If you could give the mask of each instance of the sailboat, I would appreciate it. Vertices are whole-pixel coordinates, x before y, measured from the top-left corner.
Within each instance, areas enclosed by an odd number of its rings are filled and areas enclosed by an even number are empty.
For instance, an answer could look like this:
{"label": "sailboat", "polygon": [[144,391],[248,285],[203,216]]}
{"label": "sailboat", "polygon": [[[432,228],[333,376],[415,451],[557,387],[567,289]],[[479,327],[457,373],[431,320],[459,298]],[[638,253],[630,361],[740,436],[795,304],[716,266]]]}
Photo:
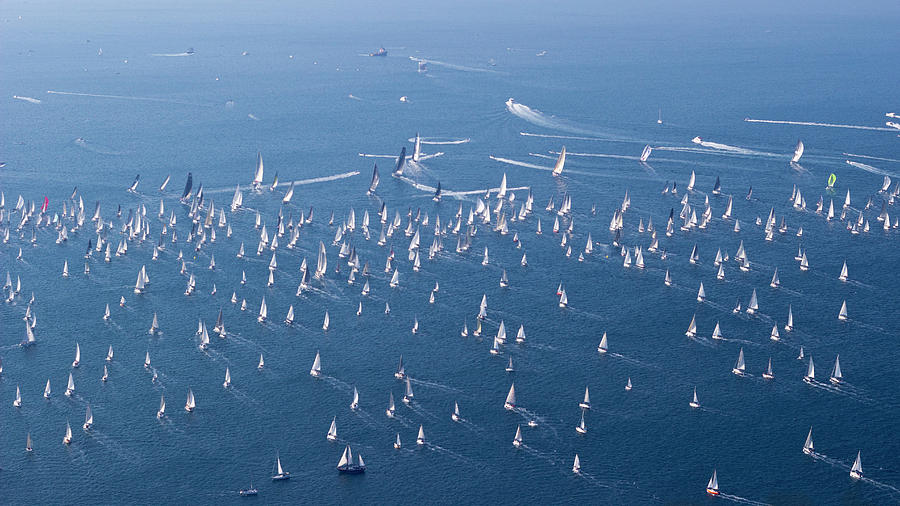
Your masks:
{"label": "sailboat", "polygon": [[755,289],[753,289],[750,300],[747,306],[746,310],[747,314],[754,314],[758,309],[758,303],[757,294]]}
{"label": "sailboat", "polygon": [[562,172],[565,164],[566,158],[566,147],[562,145],[562,147],[553,170],[552,173],[555,176],[559,176]]}
{"label": "sailboat", "polygon": [[696,322],[696,314],[694,314],[687,330],[685,333],[686,336],[692,338],[696,336],[697,327]]}
{"label": "sailboat", "polygon": [[336,418],[335,416],[332,421],[329,429],[326,436],[326,439],[330,441],[334,441],[337,439]]}
{"label": "sailboat", "polygon": [[225,379],[223,383],[223,387],[228,389],[231,385],[231,379],[230,370],[227,366],[226,368]]}
{"label": "sailboat", "polygon": [[33,452],[33,445],[31,436],[29,431],[27,434],[26,442],[26,446],[25,450],[30,453]]}
{"label": "sailboat", "polygon": [[321,361],[319,352],[318,350],[315,358],[314,362],[310,370],[310,375],[317,378],[322,375],[321,370]]}
{"label": "sailboat", "polygon": [[103,319],[104,321],[108,321],[111,319],[111,315],[110,311],[109,304],[106,304],[105,313],[104,311]]}
{"label": "sailboat", "polygon": [[512,383],[504,404],[504,408],[508,410],[516,410],[516,396],[515,387],[514,383]]}
{"label": "sailboat", "polygon": [[86,409],[85,420],[82,427],[84,431],[88,431],[92,428],[93,422],[93,417],[91,407],[88,402]]}
{"label": "sailboat", "polygon": [[21,394],[19,385],[17,385],[16,390],[16,397],[13,403],[13,406],[18,408],[21,407],[22,403]]}
{"label": "sailboat", "polygon": [[260,308],[258,317],[257,318],[258,322],[262,323],[266,321],[267,315],[267,307],[265,297],[263,297],[262,300]]}
{"label": "sailboat", "polygon": [[147,351],[145,357],[144,365],[145,369],[149,369],[151,365],[150,354],[149,356],[149,351]]}
{"label": "sailboat", "polygon": [[741,346],[738,358],[735,365],[732,370],[733,373],[737,375],[743,375],[745,372],[745,367],[746,369],[744,358],[743,348]]}
{"label": "sailboat", "polygon": [[629,377],[626,384],[625,389],[627,391],[631,391],[633,387],[631,380],[631,378]]}
{"label": "sailboat", "polygon": [[73,438],[72,431],[69,421],[67,419],[66,427],[66,431],[63,440],[63,444],[67,445],[71,443]]}
{"label": "sailboat", "polygon": [[795,163],[799,162],[799,161],[802,156],[804,152],[804,146],[803,141],[799,140],[795,148],[793,155],[791,159],[791,163]]}
{"label": "sailboat", "polygon": [[424,430],[422,425],[420,425],[420,426],[417,437],[417,444],[421,446],[425,445],[425,439]]}
{"label": "sailboat", "polygon": [[166,404],[164,394],[161,395],[160,405],[157,414],[157,419],[161,419],[165,417],[165,412]]}
{"label": "sailboat", "polygon": [[80,351],[80,347],[78,343],[76,341],[76,346],[75,357],[72,364],[72,367],[75,368],[79,367],[80,363],[81,354]]}
{"label": "sailboat", "polygon": [[784,330],[788,332],[792,331],[794,326],[793,325],[792,307],[789,304],[789,311],[787,319],[787,322],[784,327]]}
{"label": "sailboat", "polygon": [[184,408],[187,412],[191,412],[196,408],[195,398],[191,388],[189,388],[186,401]]}
{"label": "sailboat", "polygon": [[814,451],[814,447],[812,435],[812,427],[810,427],[807,437],[803,446],[803,450],[802,450],[804,454],[811,455]]}
{"label": "sailboat", "polygon": [[702,302],[704,301],[706,297],[704,287],[702,282],[701,280],[697,296],[696,298],[698,302]]}
{"label": "sailboat", "polygon": [[101,376],[101,381],[105,382],[108,381],[108,375],[109,377],[107,365],[104,364],[104,370],[102,378]]}
{"label": "sailboat", "polygon": [[514,372],[513,364],[512,362],[512,358],[510,355],[508,362],[508,363],[505,369],[506,372]]}
{"label": "sailboat", "polygon": [[355,463],[352,451],[348,443],[337,466],[338,472],[345,474],[360,474],[365,472],[366,466],[360,454],[357,454],[357,460]]}
{"label": "sailboat", "polygon": [[720,340],[723,339],[723,335],[720,328],[720,323],[717,321],[716,325],[711,336],[712,339]]}
{"label": "sailboat", "polygon": [[458,405],[458,402],[454,401],[454,409],[451,415],[451,420],[455,422],[459,422],[462,421]]}
{"label": "sailboat", "polygon": [[763,378],[769,380],[774,379],[774,374],[772,369],[772,365],[771,356],[768,361],[768,365],[766,370],[762,375]]}
{"label": "sailboat", "polygon": [[849,474],[851,478],[857,479],[861,479],[863,476],[863,472],[861,462],[861,452],[858,452],[857,456],[852,466]]}
{"label": "sailboat", "polygon": [[580,434],[586,434],[587,432],[584,416],[585,410],[583,409],[582,411],[580,423],[575,428],[576,432]]}
{"label": "sailboat", "polygon": [[838,317],[839,321],[846,321],[848,318],[848,316],[846,300],[843,300],[841,308]]}
{"label": "sailboat", "polygon": [[848,270],[847,265],[845,260],[844,262],[838,279],[843,282],[846,282],[848,279]]}
{"label": "sailboat", "polygon": [[397,433],[395,442],[393,443],[393,447],[396,449],[401,449],[402,447],[402,445],[399,433]]}
{"label": "sailboat", "polygon": [[330,319],[328,311],[326,310],[322,327],[323,330],[326,331],[329,329],[330,323]]}
{"label": "sailboat", "polygon": [[690,407],[694,408],[698,408],[700,407],[700,403],[698,399],[696,388],[695,386],[694,388],[692,401],[689,403]]}
{"label": "sailboat", "polygon": [[589,387],[586,386],[583,401],[578,405],[583,409],[591,409],[591,406],[589,392]]}
{"label": "sailboat", "polygon": [[359,406],[359,396],[357,388],[354,385],[352,401],[350,405],[350,409],[352,410],[356,410]]}
{"label": "sailboat", "polygon": [[411,386],[411,382],[409,376],[406,376],[405,380],[405,392],[402,401],[407,404],[411,402],[414,397],[414,394]]}
{"label": "sailboat", "polygon": [[263,160],[261,156],[261,152],[258,152],[258,157],[254,177],[251,183],[251,189],[258,190],[262,184],[264,172],[264,167]]}
{"label": "sailboat", "polygon": [[815,378],[815,368],[812,356],[810,356],[808,367],[806,374],[802,380],[808,383],[812,383]]}
{"label": "sailboat", "polygon": [[521,447],[523,443],[522,434],[520,425],[518,425],[514,439],[512,443],[514,447]]}
{"label": "sailboat", "polygon": [[644,147],[639,159],[642,163],[646,162],[649,158],[652,152],[652,148],[649,144]]}
{"label": "sailboat", "polygon": [[839,355],[837,355],[835,361],[832,371],[829,378],[830,382],[834,384],[838,384],[842,382],[842,378],[843,378],[839,360]]}
{"label": "sailboat", "polygon": [[372,180],[371,181],[370,186],[367,192],[367,195],[373,195],[380,181],[377,167],[377,163],[374,164]]}
{"label": "sailboat", "polygon": [[290,479],[290,472],[285,471],[282,467],[280,459],[280,455],[276,451],[276,461],[273,467],[273,471],[272,480],[277,481]]}
{"label": "sailboat", "polygon": [[580,473],[581,467],[580,460],[578,454],[576,454],[574,460],[572,469],[573,473],[578,474]]}
{"label": "sailboat", "polygon": [[46,384],[45,387],[43,395],[45,399],[49,399],[51,395],[50,379],[48,379]]}
{"label": "sailboat", "polygon": [[68,380],[67,388],[66,389],[65,394],[67,397],[71,397],[74,393],[75,391],[75,387],[73,377],[71,372],[70,372]]}
{"label": "sailboat", "polygon": [[713,473],[709,480],[706,488],[706,492],[710,495],[719,495],[717,476],[716,470],[714,469]]}
{"label": "sailboat", "polygon": [[386,414],[389,418],[393,418],[394,417],[395,409],[395,403],[393,394],[391,391],[390,395],[389,404],[385,412]]}

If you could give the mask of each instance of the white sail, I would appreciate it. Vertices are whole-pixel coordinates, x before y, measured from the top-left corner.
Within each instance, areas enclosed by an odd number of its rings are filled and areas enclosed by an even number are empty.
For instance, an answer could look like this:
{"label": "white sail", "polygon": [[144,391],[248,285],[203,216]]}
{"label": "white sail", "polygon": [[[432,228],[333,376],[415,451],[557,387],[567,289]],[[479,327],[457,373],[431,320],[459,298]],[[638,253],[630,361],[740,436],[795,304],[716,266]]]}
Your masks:
{"label": "white sail", "polygon": [[833,383],[840,383],[843,378],[839,359],[839,355],[836,355],[835,363],[830,376],[830,381]]}
{"label": "white sail", "polygon": [[580,455],[576,454],[574,460],[572,469],[574,473],[580,473],[581,466],[579,456]]}
{"label": "white sail", "polygon": [[848,315],[847,306],[846,300],[843,300],[841,308],[838,317],[839,320],[844,321],[848,319]]}
{"label": "white sail", "polygon": [[258,152],[258,156],[256,168],[254,177],[251,184],[254,188],[258,188],[261,184],[263,180],[264,168],[263,160],[261,156],[261,152]]}
{"label": "white sail", "polygon": [[715,469],[712,475],[709,480],[707,486],[707,492],[715,494],[718,494],[718,488],[717,473]]}
{"label": "white sail", "polygon": [[640,156],[640,162],[646,162],[649,158],[652,152],[652,148],[650,145],[646,145],[643,150]]}
{"label": "white sail", "polygon": [[93,423],[93,417],[91,407],[88,403],[86,407],[85,420],[83,426],[83,430],[88,430],[92,427]]}
{"label": "white sail", "polygon": [[804,380],[810,382],[815,379],[815,368],[812,356],[810,356],[807,372],[805,376],[804,375]]}
{"label": "white sail", "polygon": [[863,471],[861,463],[861,452],[858,452],[850,471],[850,476],[856,478],[861,478],[863,474]]}
{"label": "white sail", "polygon": [[335,416],[332,421],[329,429],[327,433],[326,438],[331,441],[337,440],[336,418]]}
{"label": "white sail", "polygon": [[607,353],[608,351],[608,341],[607,334],[605,331],[602,336],[601,340],[598,346],[598,352],[601,353]]}
{"label": "white sail", "polygon": [[746,368],[745,363],[743,349],[741,346],[738,358],[732,372],[739,375],[744,373]]}
{"label": "white sail", "polygon": [[516,397],[515,386],[513,382],[510,388],[504,404],[504,407],[508,410],[514,410],[516,407]]}
{"label": "white sail", "polygon": [[804,145],[802,141],[798,140],[798,142],[795,148],[794,153],[791,159],[791,163],[798,163],[804,152]]}
{"label": "white sail", "polygon": [[417,444],[422,445],[426,444],[425,443],[425,439],[424,430],[422,425],[420,425],[420,426],[417,437]]}
{"label": "white sail", "polygon": [[310,370],[310,375],[317,377],[321,375],[321,361],[319,352],[318,351],[315,357],[314,362]]}
{"label": "white sail", "polygon": [[552,173],[555,176],[559,176],[562,172],[565,164],[566,158],[566,147],[562,145],[562,147],[553,170]]}
{"label": "white sail", "polygon": [[225,379],[223,385],[223,387],[228,388],[231,384],[231,378],[230,371],[229,367],[226,367]]}

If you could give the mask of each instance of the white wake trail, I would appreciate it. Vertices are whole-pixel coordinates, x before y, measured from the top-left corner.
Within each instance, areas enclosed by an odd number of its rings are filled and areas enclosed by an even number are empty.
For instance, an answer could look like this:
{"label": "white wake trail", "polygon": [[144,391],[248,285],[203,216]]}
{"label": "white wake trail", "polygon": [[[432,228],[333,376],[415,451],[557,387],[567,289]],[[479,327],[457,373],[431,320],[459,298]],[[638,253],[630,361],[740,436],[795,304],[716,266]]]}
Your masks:
{"label": "white wake trail", "polygon": [[[586,157],[610,158],[614,159],[633,160],[638,161],[641,159],[637,156],[619,155],[611,154],[591,153],[567,152],[567,156]],[[560,153],[556,151],[550,151],[550,153],[555,155],[559,155]]]}
{"label": "white wake trail", "polygon": [[842,153],[842,155],[856,158],[860,158],[876,160],[892,162],[900,162],[900,159],[886,158],[866,155],[847,153]]}
{"label": "white wake trail", "polygon": [[493,70],[450,63],[430,59],[420,58],[410,56],[409,59],[418,63],[423,63],[440,66],[455,70],[471,72],[494,73],[500,73]]}
{"label": "white wake trail", "polygon": [[745,118],[744,121],[754,123],[777,124],[808,126],[814,126],[836,128],[867,130],[878,131],[888,131],[893,132],[895,129],[883,127],[877,127],[857,125],[837,124],[813,122],[792,121],[780,120],[769,120]]}
{"label": "white wake trail", "polygon": [[[498,192],[500,188],[493,188],[476,190],[460,191],[447,190],[442,188],[442,196],[454,197],[472,195],[482,195],[486,193],[490,190],[493,193]],[[436,188],[431,186],[418,183],[406,176],[393,176],[402,181],[419,190],[431,193],[436,192]],[[507,188],[507,191],[527,190],[530,188],[526,186],[522,186],[520,187],[511,187]]]}
{"label": "white wake trail", "polygon": [[41,100],[30,97],[24,96],[13,95],[12,98],[24,101],[35,104],[40,104]]}
{"label": "white wake trail", "polygon": [[118,95],[98,94],[48,90],[47,93],[56,95],[75,96],[124,100],[157,102],[170,103],[184,105],[189,105],[200,106],[204,104],[201,104],[172,99],[149,97],[125,96]]}
{"label": "white wake trail", "polygon": [[[467,138],[455,140],[434,140],[437,138],[424,137],[420,137],[420,144],[433,145],[455,145],[467,143],[471,142],[471,138]],[[409,138],[407,142],[415,142],[415,138]]]}
{"label": "white wake trail", "polygon": [[884,176],[888,176],[896,178],[897,176],[896,174],[873,166],[866,164],[849,160],[846,160],[846,163],[851,166],[861,169],[867,172],[875,174]]}
{"label": "white wake trail", "polygon": [[554,116],[545,114],[539,110],[530,108],[529,106],[515,102],[511,97],[505,104],[508,111],[512,114],[530,123],[546,128],[564,131],[576,134],[589,135],[602,135],[600,133],[570,125],[566,122],[555,118]]}
{"label": "white wake trail", "polygon": [[[359,175],[360,171],[349,171],[351,172],[342,173],[333,175],[307,179],[281,182],[280,185],[289,185],[292,183],[296,186],[298,186],[326,182],[343,179]],[[204,193],[212,194],[225,193],[233,193],[236,188],[234,187],[225,187],[227,188],[204,189]]]}
{"label": "white wake trail", "polygon": [[574,140],[601,141],[605,141],[609,139],[594,137],[570,136],[558,135],[538,134],[521,131],[519,135],[525,136],[543,138],[563,139]]}

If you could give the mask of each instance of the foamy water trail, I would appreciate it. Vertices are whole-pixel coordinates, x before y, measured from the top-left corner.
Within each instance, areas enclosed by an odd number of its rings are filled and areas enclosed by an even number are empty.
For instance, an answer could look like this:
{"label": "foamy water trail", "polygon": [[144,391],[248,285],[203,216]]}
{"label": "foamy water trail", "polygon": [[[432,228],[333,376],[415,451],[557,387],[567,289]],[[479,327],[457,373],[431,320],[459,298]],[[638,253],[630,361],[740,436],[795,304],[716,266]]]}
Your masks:
{"label": "foamy water trail", "polygon": [[348,98],[359,101],[362,101],[362,99],[352,94],[350,94],[349,93]]}
{"label": "foamy water trail", "polygon": [[358,156],[362,157],[377,158],[393,158],[395,159],[399,157],[396,155],[384,155],[376,154],[358,153]]}
{"label": "foamy water trail", "polygon": [[[613,154],[591,153],[567,152],[567,156],[586,157],[608,158],[628,160],[633,160],[637,161],[640,159],[638,156],[618,155]],[[561,153],[554,151],[550,151],[551,154],[558,156]]]}
{"label": "foamy water trail", "polygon": [[757,156],[782,157],[786,157],[787,155],[765,152],[758,151],[740,147],[719,143],[701,140],[698,144],[703,147],[721,151],[731,152],[744,155]]}
{"label": "foamy water trail", "polygon": [[868,159],[884,161],[893,162],[900,162],[900,159],[886,158],[866,155],[847,153],[842,153],[842,155],[851,157]]}
{"label": "foamy water trail", "polygon": [[879,168],[866,164],[849,160],[846,160],[846,164],[863,170],[870,173],[879,175],[884,176],[897,177],[896,174]]}
{"label": "foamy water trail", "polygon": [[503,163],[541,170],[553,172],[553,167],[542,166],[525,162],[518,161],[500,157],[496,157],[490,154],[490,159]]}
{"label": "foamy water trail", "polygon": [[419,58],[410,56],[409,59],[418,63],[423,63],[445,67],[455,70],[471,72],[495,73],[499,73],[499,72],[489,69],[468,66],[450,63],[429,59]]}
{"label": "foamy water trail", "polygon": [[35,104],[40,104],[41,100],[30,97],[24,96],[13,95],[12,98],[24,101]]}
{"label": "foamy water trail", "polygon": [[[326,182],[349,178],[360,174],[360,171],[352,171],[333,175],[300,180],[280,182],[279,185],[289,185],[292,183],[297,186]],[[204,188],[204,193],[209,194],[232,193],[235,191],[235,187],[228,187],[224,188],[208,189]]]}
{"label": "foamy water trail", "polygon": [[410,382],[414,384],[423,386],[433,388],[447,392],[456,393],[461,392],[457,389],[440,383],[424,380],[415,379],[410,376]]}
{"label": "foamy water trail", "polygon": [[511,97],[505,104],[508,111],[512,114],[526,121],[535,125],[547,128],[564,131],[571,133],[584,135],[599,136],[604,134],[601,133],[571,125],[565,121],[558,119],[554,116],[545,114],[539,110],[530,108],[526,105],[515,102]]}
{"label": "foamy water trail", "polygon": [[[433,145],[454,145],[467,143],[472,142],[470,138],[459,139],[441,140],[436,140],[439,138],[429,137],[420,137],[420,144]],[[415,138],[409,138],[407,142],[415,142]]]}
{"label": "foamy water trail", "polygon": [[156,57],[181,57],[190,56],[193,54],[191,53],[183,52],[181,53],[157,53],[151,54],[151,56]]}
{"label": "foamy water trail", "polygon": [[833,128],[857,129],[862,130],[885,131],[895,131],[895,129],[884,127],[877,127],[857,125],[837,124],[813,122],[792,121],[782,120],[770,120],[745,118],[744,121],[754,123],[777,124],[808,126],[828,127]]}
{"label": "foamy water trail", "polygon": [[183,105],[208,106],[201,104],[172,99],[149,97],[127,96],[103,94],[97,94],[49,90],[46,93],[55,95],[76,96],[125,100],[158,102],[171,103]]}
{"label": "foamy water trail", "polygon": [[520,131],[520,135],[525,136],[543,138],[563,139],[574,140],[599,141],[607,141],[607,139],[596,137],[570,136],[561,135],[539,134],[532,133]]}
{"label": "foamy water trail", "polygon": [[[465,191],[455,191],[442,188],[442,196],[455,197],[470,195],[482,195],[486,193],[490,190],[493,193],[499,192],[499,188],[482,189]],[[400,180],[419,190],[420,190],[432,193],[436,192],[436,188],[431,186],[418,183],[412,179],[402,175],[394,177]],[[530,189],[526,186],[520,187],[508,187],[506,191],[516,191]]]}
{"label": "foamy water trail", "polygon": [[422,161],[442,156],[445,154],[442,152],[436,152],[438,153],[430,154],[420,154],[419,159],[419,161]]}
{"label": "foamy water trail", "polygon": [[736,503],[752,505],[759,506],[768,506],[769,503],[762,502],[749,499],[739,496],[724,493],[720,493],[717,497],[729,500]]}

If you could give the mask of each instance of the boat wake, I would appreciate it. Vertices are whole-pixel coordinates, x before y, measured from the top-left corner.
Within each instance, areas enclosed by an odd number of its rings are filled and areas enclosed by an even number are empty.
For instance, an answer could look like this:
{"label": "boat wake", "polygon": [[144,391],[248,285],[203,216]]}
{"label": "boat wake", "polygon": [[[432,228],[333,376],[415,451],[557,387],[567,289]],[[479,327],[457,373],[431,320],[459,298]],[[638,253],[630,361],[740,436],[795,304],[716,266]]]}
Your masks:
{"label": "boat wake", "polygon": [[436,389],[447,392],[456,393],[461,393],[461,391],[453,387],[438,383],[424,380],[416,379],[410,377],[410,382],[414,384],[422,386]]}
{"label": "boat wake", "polygon": [[[461,197],[471,195],[482,195],[490,191],[493,193],[499,192],[499,188],[482,189],[477,190],[461,191],[446,190],[442,188],[441,195],[449,197]],[[410,178],[402,175],[398,176],[393,176],[397,179],[402,181],[419,190],[431,193],[436,192],[436,188],[428,185],[421,184]],[[507,188],[507,191],[516,191],[530,189],[526,186],[514,187]]]}
{"label": "boat wake", "polygon": [[595,137],[571,136],[560,135],[538,134],[520,131],[520,135],[525,136],[543,138],[562,139],[575,140],[598,141],[606,141],[610,139]]}
{"label": "boat wake", "polygon": [[460,454],[453,451],[432,443],[426,441],[424,448],[437,452],[441,453],[461,462],[468,464],[473,464],[474,462],[470,459]]}
{"label": "boat wake", "polygon": [[871,405],[875,404],[874,399],[867,397],[860,391],[845,384],[834,385],[830,383],[821,382],[817,380],[805,381],[809,385],[823,390],[857,400],[862,403]]}
{"label": "boat wake", "polygon": [[42,100],[34,98],[25,96],[12,95],[14,99],[20,100],[35,104],[40,104]]}
{"label": "boat wake", "polygon": [[100,146],[94,144],[89,142],[83,138],[78,138],[74,140],[75,144],[87,150],[98,154],[107,155],[118,156],[127,154],[126,152],[116,151]]}
{"label": "boat wake", "polygon": [[531,412],[524,408],[520,407],[516,407],[513,411],[523,417],[526,422],[535,421],[538,423],[538,428],[544,428],[553,433],[554,437],[558,437],[558,432],[556,428],[548,424],[547,417]]}
{"label": "boat wake", "polygon": [[726,494],[721,492],[717,497],[729,500],[736,503],[752,505],[759,506],[768,506],[769,503],[762,502],[749,499],[743,497],[730,494]]}
{"label": "boat wake", "polygon": [[539,110],[530,108],[529,106],[515,102],[511,97],[505,104],[508,111],[512,114],[528,122],[541,127],[564,131],[571,133],[584,135],[599,136],[604,134],[591,130],[577,127],[555,117],[544,113]]}
{"label": "boat wake", "polygon": [[[441,140],[436,137],[420,137],[420,144],[427,145],[455,145],[467,143],[471,142],[471,138]],[[415,142],[415,138],[409,138],[407,141],[412,143]]]}
{"label": "boat wake", "polygon": [[654,364],[650,364],[636,359],[631,358],[621,354],[613,352],[608,352],[606,355],[619,359],[625,362],[630,364],[652,369],[660,369],[660,367]]}
{"label": "boat wake", "polygon": [[435,65],[455,70],[470,72],[493,73],[497,74],[498,72],[493,70],[450,63],[429,59],[420,58],[409,56],[409,59],[418,63],[424,63],[430,65]]}
{"label": "boat wake", "polygon": [[743,121],[753,123],[778,124],[806,126],[812,126],[836,128],[855,129],[863,130],[884,131],[894,132],[895,129],[883,127],[877,127],[856,125],[838,124],[811,122],[776,120],[755,119],[749,118],[745,118]]}
{"label": "boat wake", "polygon": [[398,159],[397,155],[392,155],[384,154],[386,155],[376,154],[358,153],[358,156],[362,157],[377,158],[389,158]]}
{"label": "boat wake", "polygon": [[347,393],[351,393],[353,388],[350,384],[347,383],[332,376],[326,375],[322,375],[319,379],[336,389]]}
{"label": "boat wake", "polygon": [[886,158],[873,156],[856,154],[848,153],[842,153],[842,155],[856,158],[860,158],[892,162],[896,162],[900,163],[900,159]]}
{"label": "boat wake", "polygon": [[[589,153],[567,152],[567,156],[586,157],[605,158],[640,161],[640,158],[636,156],[621,155],[597,153]],[[528,153],[531,155],[555,160],[559,153],[558,151],[549,151],[553,155],[557,155],[552,157],[545,155],[534,153]]]}
{"label": "boat wake", "polygon": [[422,417],[427,418],[434,420],[438,420],[438,417],[434,414],[428,411],[416,402],[413,401],[406,405],[410,410]]}
{"label": "boat wake", "polygon": [[151,56],[156,57],[184,57],[193,55],[193,53],[183,52],[179,53],[155,53],[151,54]]}
{"label": "boat wake", "polygon": [[170,103],[184,105],[211,107],[211,106],[202,104],[173,99],[150,97],[124,96],[118,95],[100,94],[60,91],[48,90],[47,93],[57,95],[74,96],[98,98],[117,99],[122,100],[145,101]]}
{"label": "boat wake", "polygon": [[849,160],[846,160],[846,164],[860,169],[873,174],[884,176],[889,176],[894,178],[898,177],[896,174],[879,168],[866,164]]}
{"label": "boat wake", "polygon": [[[344,179],[356,176],[360,174],[358,170],[333,175],[307,179],[291,181],[286,181],[278,185],[289,185],[293,183],[296,186],[327,182]],[[229,188],[204,189],[204,194],[211,194],[232,193],[235,191],[235,187],[227,187]]]}
{"label": "boat wake", "polygon": [[349,93],[348,98],[359,101],[360,101],[364,100],[352,94],[350,94]]}

